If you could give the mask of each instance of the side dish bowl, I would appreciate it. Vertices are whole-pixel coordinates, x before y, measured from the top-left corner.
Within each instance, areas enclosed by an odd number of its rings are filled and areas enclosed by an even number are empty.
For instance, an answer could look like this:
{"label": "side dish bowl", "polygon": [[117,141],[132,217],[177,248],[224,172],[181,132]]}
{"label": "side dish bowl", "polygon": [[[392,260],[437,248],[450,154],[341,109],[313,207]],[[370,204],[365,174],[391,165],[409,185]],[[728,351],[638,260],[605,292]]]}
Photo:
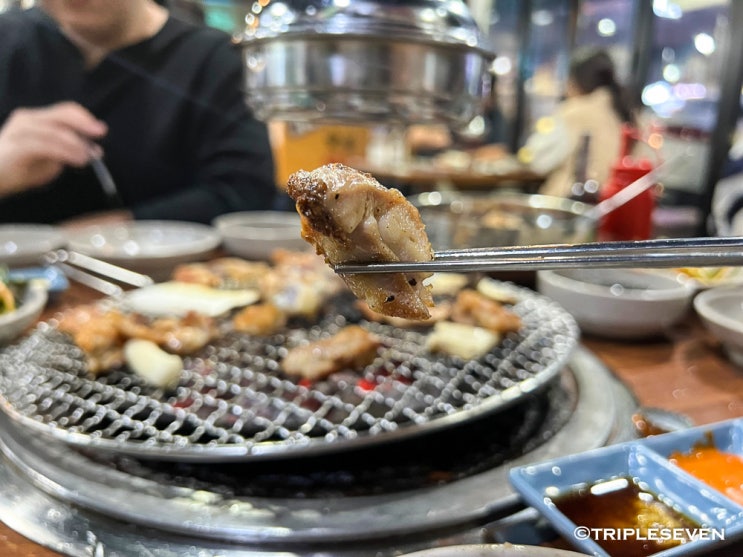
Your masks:
{"label": "side dish bowl", "polygon": [[651,271],[630,269],[574,269],[558,271],[538,271],[537,276],[537,290],[562,305],[577,321],[582,332],[608,338],[635,339],[659,335],[675,324],[688,312],[695,290],[694,285],[673,275]]}
{"label": "side dish bowl", "polygon": [[[657,557],[706,554],[721,546],[740,539],[743,534],[743,507],[704,478],[679,465],[679,457],[704,458],[700,453],[704,448],[715,449],[717,455],[728,457],[725,472],[735,471],[724,479],[736,477],[741,450],[741,419],[735,419],[607,446],[575,454],[513,468],[509,472],[510,482],[526,503],[539,511],[566,540],[586,553],[597,556],[649,554],[648,549]],[[716,473],[708,466],[715,483],[723,474]],[[612,536],[619,531],[628,532],[626,537]],[[673,532],[673,537],[661,536],[662,531]],[[644,553],[639,544],[648,544]]]}
{"label": "side dish bowl", "polygon": [[732,362],[739,366],[743,367],[743,285],[717,287],[699,293],[694,299],[694,309],[700,317],[704,325],[722,344],[724,351]]}
{"label": "side dish bowl", "polygon": [[256,211],[252,212],[238,212],[225,214],[218,217],[212,223],[222,237],[225,249],[232,254],[249,259],[268,259],[274,250],[282,248],[295,251],[306,249],[309,244],[301,238],[301,227],[299,215],[295,212],[271,211]]}
{"label": "side dish bowl", "polygon": [[0,315],[0,345],[8,344],[17,338],[36,322],[40,316],[44,308],[48,298],[47,284],[43,281],[32,280],[28,283],[20,297],[16,302],[17,306],[15,310]]}
{"label": "side dish bowl", "polygon": [[71,249],[134,271],[149,275],[158,280],[168,277],[174,266],[183,263],[206,259],[221,244],[221,238],[218,232],[210,226],[196,223],[175,221],[144,220],[117,224],[85,227],[68,233],[68,244]]}
{"label": "side dish bowl", "polygon": [[10,267],[35,266],[40,264],[44,253],[63,247],[65,243],[65,237],[57,227],[51,225],[35,224],[2,224],[0,228],[0,264]]}

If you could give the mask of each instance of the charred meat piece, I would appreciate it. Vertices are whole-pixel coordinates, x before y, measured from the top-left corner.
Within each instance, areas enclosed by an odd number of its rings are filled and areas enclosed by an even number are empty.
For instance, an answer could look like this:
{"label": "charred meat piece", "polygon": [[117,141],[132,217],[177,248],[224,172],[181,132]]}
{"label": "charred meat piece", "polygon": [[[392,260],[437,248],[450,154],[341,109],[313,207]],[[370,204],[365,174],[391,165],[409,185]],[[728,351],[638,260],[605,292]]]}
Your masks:
{"label": "charred meat piece", "polygon": [[284,358],[282,362],[282,368],[287,375],[303,378],[312,381],[319,380],[335,372],[348,369],[357,370],[363,368],[374,360],[381,342],[374,334],[357,325],[349,325],[331,337],[291,349]]}
{"label": "charred meat piece", "polygon": [[402,328],[422,328],[433,327],[437,322],[445,320],[449,318],[451,312],[452,302],[438,302],[435,307],[430,309],[430,318],[426,320],[421,320],[409,319],[385,315],[371,310],[366,302],[359,299],[355,305],[365,320],[391,325]]}
{"label": "charred meat piece", "polygon": [[[317,253],[324,256],[327,263],[331,265],[354,262],[428,261],[433,259],[433,251],[417,209],[397,190],[385,188],[370,175],[339,164],[328,164],[311,172],[300,171],[290,176],[287,192],[294,201],[301,217],[303,238],[315,246]],[[367,302],[372,310],[387,315],[412,319],[429,319],[429,307],[434,306],[431,291],[423,282],[430,274],[416,273],[365,274],[342,276],[354,295]]]}
{"label": "charred meat piece", "polygon": [[323,258],[312,252],[293,252],[285,250],[276,250],[270,258],[274,265],[260,280],[260,290],[264,299],[276,306],[290,317],[299,316],[311,319],[316,318],[329,298],[344,289],[344,283],[327,265]]}
{"label": "charred meat piece", "polygon": [[114,310],[105,310],[95,304],[78,306],[67,310],[58,317],[58,328],[72,337],[74,343],[85,352],[88,370],[94,375],[98,375],[113,367],[120,365],[123,361],[122,346],[124,339],[120,329],[121,322],[124,318],[123,314]]}
{"label": "charred meat piece", "polygon": [[252,335],[264,336],[274,334],[283,328],[287,322],[287,315],[275,305],[271,303],[263,303],[246,307],[235,315],[232,319],[232,323],[235,330]]}
{"label": "charred meat piece", "polygon": [[234,257],[222,257],[206,263],[187,263],[179,265],[174,269],[172,277],[174,281],[200,284],[214,288],[229,287],[249,288],[259,286],[260,281],[265,274],[269,272],[269,267],[266,263],[250,261]]}
{"label": "charred meat piece", "polygon": [[222,283],[222,279],[218,274],[214,272],[208,264],[204,263],[187,263],[176,266],[172,274],[173,281],[201,284],[210,287],[218,288]]}
{"label": "charred meat piece", "polygon": [[458,295],[452,309],[451,320],[459,323],[477,326],[498,333],[516,332],[521,328],[521,320],[519,316],[498,302],[472,289],[464,289]]}
{"label": "charred meat piece", "polygon": [[235,257],[224,257],[213,260],[209,265],[215,273],[222,278],[222,282],[221,286],[247,288],[258,287],[262,278],[270,269],[269,265],[264,262],[254,261],[249,261]]}
{"label": "charred meat piece", "polygon": [[137,338],[151,341],[170,352],[178,354],[190,354],[202,348],[217,336],[218,332],[215,321],[212,317],[189,310],[184,317],[160,317],[153,320],[148,319],[138,314],[128,314],[119,321],[119,331],[128,338]]}

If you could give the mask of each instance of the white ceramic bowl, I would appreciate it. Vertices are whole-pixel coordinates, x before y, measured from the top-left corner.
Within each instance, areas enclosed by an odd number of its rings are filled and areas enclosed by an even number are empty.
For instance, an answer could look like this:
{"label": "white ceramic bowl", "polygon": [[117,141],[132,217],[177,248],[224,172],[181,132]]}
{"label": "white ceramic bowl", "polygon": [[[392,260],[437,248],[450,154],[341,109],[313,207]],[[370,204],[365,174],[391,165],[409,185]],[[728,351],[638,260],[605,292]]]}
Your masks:
{"label": "white ceramic bowl", "polygon": [[0,226],[0,264],[10,267],[36,266],[42,263],[42,256],[46,253],[64,246],[65,242],[65,237],[59,229],[51,225],[33,224],[5,224]]}
{"label": "white ceramic bowl", "polygon": [[537,276],[537,288],[539,292],[561,304],[576,320],[582,332],[609,338],[626,339],[637,339],[659,335],[680,320],[689,310],[695,290],[694,285],[673,274],[642,270],[618,269],[574,269],[557,271],[538,271]]}
{"label": "white ceramic bowl", "polygon": [[46,284],[42,281],[30,281],[20,300],[17,301],[17,306],[15,310],[4,314],[0,314],[0,345],[6,344],[17,338],[36,322],[40,316],[44,308],[47,301],[48,295]]}
{"label": "white ceramic bowl", "polygon": [[221,238],[218,232],[210,226],[196,223],[175,221],[142,220],[110,225],[95,225],[68,232],[67,236],[69,249],[151,276],[157,280],[166,279],[174,267],[178,264],[206,259],[221,244]]}
{"label": "white ceramic bowl", "polygon": [[295,212],[271,211],[254,211],[230,213],[219,216],[212,223],[222,237],[225,249],[232,254],[248,259],[264,260],[269,258],[274,250],[282,248],[294,251],[299,251],[307,249],[309,245],[301,236],[300,216]]}
{"label": "white ceramic bowl", "polygon": [[732,362],[739,366],[743,367],[743,286],[737,285],[712,288],[698,294],[694,299],[694,308],[705,326],[721,343],[725,352]]}

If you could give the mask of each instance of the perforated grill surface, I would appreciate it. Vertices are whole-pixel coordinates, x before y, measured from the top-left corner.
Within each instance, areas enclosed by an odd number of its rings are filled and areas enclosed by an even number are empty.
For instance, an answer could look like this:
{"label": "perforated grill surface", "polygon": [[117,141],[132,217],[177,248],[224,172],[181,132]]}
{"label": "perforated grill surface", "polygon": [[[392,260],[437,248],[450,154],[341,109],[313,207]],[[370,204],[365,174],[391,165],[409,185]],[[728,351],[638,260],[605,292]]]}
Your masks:
{"label": "perforated grill surface", "polygon": [[[425,347],[426,331],[403,329],[356,319],[351,313],[336,312],[312,326],[292,328],[281,334],[263,338],[230,333],[186,360],[179,386],[170,393],[152,388],[124,369],[94,379],[86,372],[84,354],[49,323],[41,324],[29,337],[0,353],[0,402],[13,420],[42,433],[76,445],[145,457],[172,460],[222,461],[249,458],[298,456],[378,443],[450,426],[498,410],[548,383],[563,367],[577,343],[578,331],[574,321],[560,306],[528,290],[503,283],[520,299],[513,309],[524,321],[521,331],[507,335],[495,349],[479,360],[468,361],[429,353]],[[282,374],[280,361],[289,348],[331,335],[353,320],[380,336],[383,345],[374,362],[361,371],[342,371],[320,382],[305,384]]]}

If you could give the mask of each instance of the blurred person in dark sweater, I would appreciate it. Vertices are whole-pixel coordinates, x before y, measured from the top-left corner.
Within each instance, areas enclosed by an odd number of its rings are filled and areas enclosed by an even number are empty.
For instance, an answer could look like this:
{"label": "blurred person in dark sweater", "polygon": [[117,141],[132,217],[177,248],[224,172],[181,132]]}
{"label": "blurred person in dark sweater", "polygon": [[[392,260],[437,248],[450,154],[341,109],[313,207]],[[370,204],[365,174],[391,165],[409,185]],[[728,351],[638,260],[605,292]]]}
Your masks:
{"label": "blurred person in dark sweater", "polygon": [[[82,224],[138,219],[178,219],[204,223],[225,212],[271,208],[276,191],[273,160],[266,126],[252,116],[242,97],[242,61],[226,33],[206,27],[194,25],[172,17],[165,8],[153,0],[43,0],[30,10],[14,9],[0,15],[0,222],[32,222]],[[120,201],[106,196],[89,163],[92,157],[103,157],[119,190]]]}

